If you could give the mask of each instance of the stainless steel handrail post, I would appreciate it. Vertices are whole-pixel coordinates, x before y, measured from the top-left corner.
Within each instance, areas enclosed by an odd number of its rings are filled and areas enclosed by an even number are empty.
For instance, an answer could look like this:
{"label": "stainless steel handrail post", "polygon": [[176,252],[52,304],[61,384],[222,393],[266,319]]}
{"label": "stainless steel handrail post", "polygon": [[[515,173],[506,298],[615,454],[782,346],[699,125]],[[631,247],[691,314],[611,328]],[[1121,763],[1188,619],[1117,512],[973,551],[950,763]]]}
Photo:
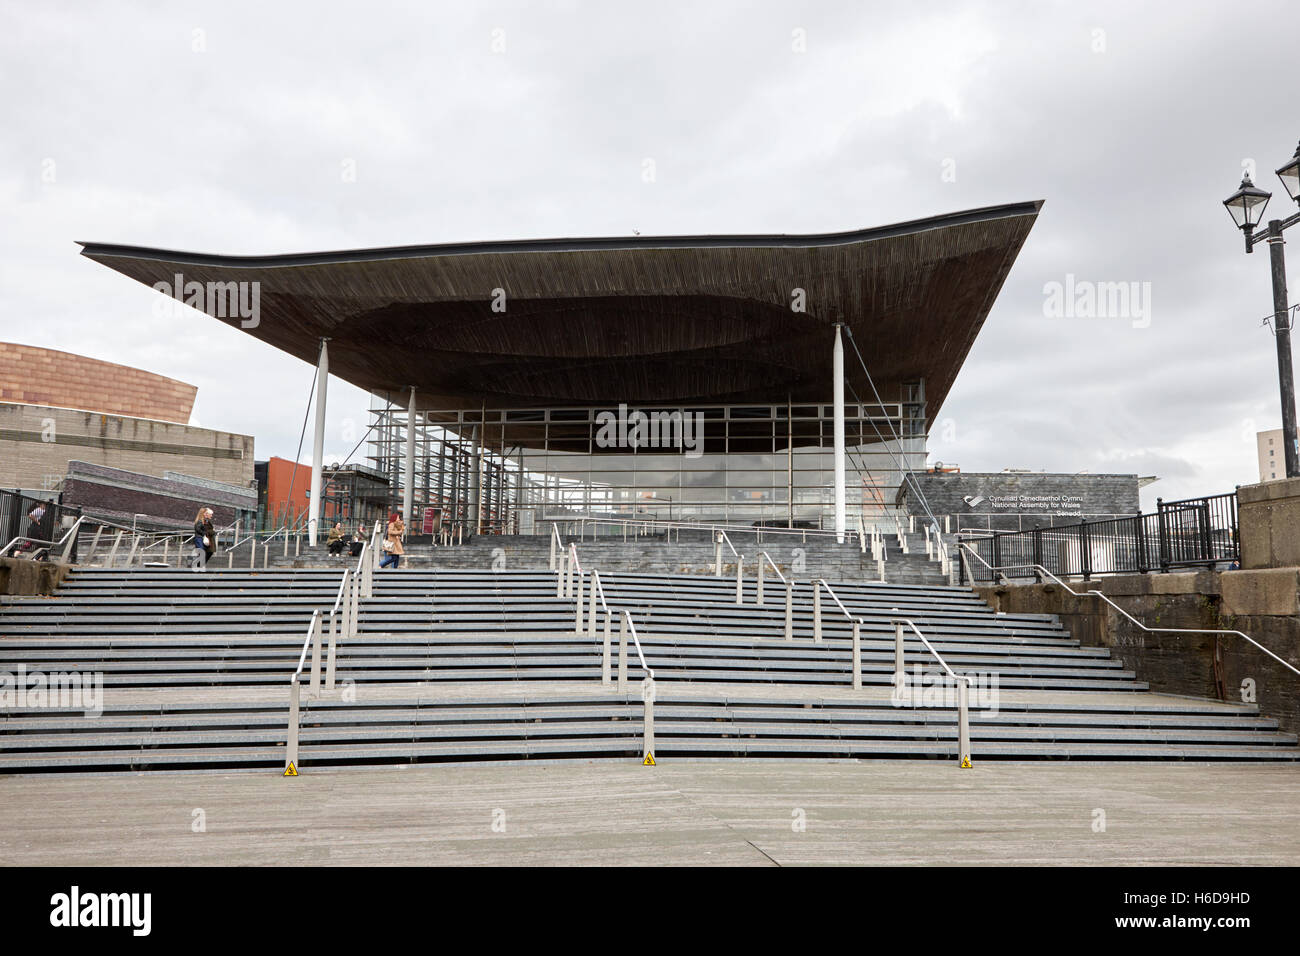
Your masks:
{"label": "stainless steel handrail post", "polygon": [[861,624],[860,620],[854,620],[852,626],[852,686],[854,690],[861,690],[862,686],[861,673]]}
{"label": "stainless steel handrail post", "polygon": [[618,689],[621,693],[627,690],[627,637],[628,617],[625,610],[620,617],[620,628],[618,674]]}

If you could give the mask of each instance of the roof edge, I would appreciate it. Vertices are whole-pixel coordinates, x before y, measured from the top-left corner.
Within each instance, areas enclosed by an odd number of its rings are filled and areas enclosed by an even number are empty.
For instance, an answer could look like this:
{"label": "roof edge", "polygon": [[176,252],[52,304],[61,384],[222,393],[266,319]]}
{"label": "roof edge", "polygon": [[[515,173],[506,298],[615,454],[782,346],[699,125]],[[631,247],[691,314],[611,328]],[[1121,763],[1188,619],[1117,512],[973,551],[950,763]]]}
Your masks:
{"label": "roof edge", "polygon": [[514,252],[561,252],[701,248],[785,247],[800,248],[840,245],[881,239],[974,223],[1037,215],[1045,201],[1036,200],[983,207],[861,230],[834,233],[694,236],[645,236],[492,241],[387,247],[368,249],[282,254],[266,256],[234,256],[161,249],[121,244],[81,242],[81,254],[89,258],[138,258],[189,264],[253,268],[286,267],[401,258],[417,258]]}

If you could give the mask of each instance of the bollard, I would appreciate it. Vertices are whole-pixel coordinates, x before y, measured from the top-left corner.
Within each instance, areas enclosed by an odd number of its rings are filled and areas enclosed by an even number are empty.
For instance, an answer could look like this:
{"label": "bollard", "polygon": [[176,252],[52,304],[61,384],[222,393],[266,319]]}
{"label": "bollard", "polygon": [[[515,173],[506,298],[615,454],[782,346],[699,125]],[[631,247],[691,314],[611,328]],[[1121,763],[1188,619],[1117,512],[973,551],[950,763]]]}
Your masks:
{"label": "bollard", "polygon": [[115,559],[121,540],[123,534],[123,530],[118,530],[111,548],[107,564],[109,568],[113,567]]}
{"label": "bollard", "polygon": [[[170,558],[170,538],[164,538],[164,547],[162,560],[164,564],[169,564]],[[182,551],[178,547],[178,561],[180,560]]]}
{"label": "bollard", "polygon": [[756,583],[756,606],[763,606],[764,602],[764,579],[765,563],[763,555],[761,554],[757,558]]}
{"label": "bollard", "polygon": [[877,561],[879,580],[882,584],[885,582],[885,560],[882,558]]}
{"label": "bollard", "polygon": [[288,554],[289,537],[287,527],[280,529],[284,532],[283,545],[283,554],[282,556],[287,558]]}
{"label": "bollard", "polygon": [[814,642],[822,642],[822,627],[821,606],[820,583],[814,584],[813,608],[814,622]]}
{"label": "bollard", "polygon": [[969,686],[967,678],[958,679],[959,731],[958,738],[959,768],[970,769],[971,765],[968,702]]}
{"label": "bollard", "polygon": [[793,640],[793,580],[787,581],[786,592],[785,625],[785,640]]}
{"label": "bollard", "polygon": [[565,575],[563,596],[567,598],[572,595],[573,588],[574,564],[572,557],[567,552],[564,561]]}
{"label": "bollard", "polygon": [[722,573],[722,540],[721,535],[719,532],[715,538],[715,576],[721,577]]}
{"label": "bollard", "polygon": [[264,547],[264,555],[263,569],[267,569],[269,562],[269,551],[270,545],[268,540]]}
{"label": "bollard", "polygon": [[301,532],[298,532],[295,536],[295,544],[294,551],[295,557],[300,557],[301,539]]}
{"label": "bollard", "polygon": [[643,731],[643,765],[653,766],[654,736],[654,704],[655,692],[653,680],[648,676],[643,680],[642,691],[644,706]]}
{"label": "bollard", "polygon": [[618,672],[618,689],[621,693],[627,690],[627,622],[626,611],[620,618],[620,638]]}
{"label": "bollard", "polygon": [[736,604],[743,604],[743,571],[744,555],[737,555],[736,574]]}
{"label": "bollard", "polygon": [[593,568],[588,612],[587,629],[588,636],[594,638],[596,634],[597,622],[598,574]]}
{"label": "bollard", "polygon": [[550,538],[549,557],[549,569],[553,571],[557,570],[557,559],[556,546],[555,527],[553,523],[553,532]]}
{"label": "bollard", "polygon": [[861,674],[861,644],[860,621],[855,619],[852,626],[852,686],[855,691],[862,689]]}
{"label": "bollard", "polygon": [[290,711],[286,749],[285,770],[298,763],[298,748],[300,704],[300,690],[296,674],[291,680]]}

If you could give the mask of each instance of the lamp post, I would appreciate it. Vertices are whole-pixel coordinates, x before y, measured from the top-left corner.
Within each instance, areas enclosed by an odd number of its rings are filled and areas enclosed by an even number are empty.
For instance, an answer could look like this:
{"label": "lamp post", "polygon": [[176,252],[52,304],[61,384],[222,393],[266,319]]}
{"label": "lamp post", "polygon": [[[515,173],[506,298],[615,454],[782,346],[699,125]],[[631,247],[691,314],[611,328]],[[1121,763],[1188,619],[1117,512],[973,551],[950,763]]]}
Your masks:
{"label": "lamp post", "polygon": [[[1300,477],[1300,445],[1297,440],[1294,380],[1290,339],[1291,325],[1285,275],[1283,230],[1300,221],[1300,211],[1283,220],[1275,219],[1268,221],[1265,231],[1254,234],[1272,194],[1255,186],[1246,174],[1237,192],[1224,201],[1225,207],[1238,227],[1243,231],[1247,253],[1251,253],[1255,244],[1263,240],[1269,243],[1274,307],[1274,331],[1277,351],[1286,474],[1288,478]],[[1300,146],[1294,157],[1276,172],[1291,198],[1300,204]]]}

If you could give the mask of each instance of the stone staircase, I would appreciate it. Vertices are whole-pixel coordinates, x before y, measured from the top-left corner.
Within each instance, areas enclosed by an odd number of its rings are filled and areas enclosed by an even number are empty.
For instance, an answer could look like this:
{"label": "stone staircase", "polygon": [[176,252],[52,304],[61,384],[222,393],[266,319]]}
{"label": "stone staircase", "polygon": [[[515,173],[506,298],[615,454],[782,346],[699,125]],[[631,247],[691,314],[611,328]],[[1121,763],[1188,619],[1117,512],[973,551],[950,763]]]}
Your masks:
{"label": "stone staircase", "polygon": [[[956,714],[950,703],[898,707],[889,698],[895,614],[911,618],[953,668],[996,688],[996,707],[972,710],[971,729],[975,759],[1295,760],[1297,742],[1253,706],[1155,695],[1101,648],[1081,647],[1052,616],[997,614],[968,589],[938,585],[835,582],[836,593],[862,621],[862,690],[852,689],[849,623],[826,601],[823,641],[812,640],[811,587],[804,578],[795,587],[793,640],[784,639],[784,590],[769,579],[765,604],[758,607],[752,577],[737,605],[733,578],[623,570],[600,575],[611,607],[630,612],[656,680],[657,757],[952,758],[956,745]],[[162,569],[122,571],[81,568],[50,598],[9,598],[0,607],[0,671],[102,673],[103,714],[89,720],[80,708],[7,705],[0,714],[0,773],[169,769],[273,769],[283,765],[288,686],[312,611],[333,604],[342,569],[314,568],[193,572]],[[375,573],[374,597],[362,602],[358,634],[339,646],[337,692],[303,700],[301,762],[305,767],[443,761],[640,757],[641,704],[635,682],[623,693],[600,682],[600,637],[574,631],[574,600],[556,597],[556,576],[546,570],[425,567]],[[934,661],[911,639],[905,666],[926,681],[940,676]],[[630,678],[643,676],[633,654]]]}
{"label": "stone staircase", "polygon": [[[868,581],[879,580],[879,571],[868,550],[864,555],[856,539],[840,544],[825,536],[801,537],[768,533],[757,541],[754,534],[738,533],[729,536],[745,559],[745,576],[753,578],[758,552],[766,551],[783,572],[805,578]],[[707,531],[685,532],[670,543],[661,536],[600,537],[583,539],[565,538],[578,544],[581,562],[598,568],[658,574],[714,574],[715,549]],[[550,567],[550,537],[546,535],[475,536],[458,545],[407,544],[403,564],[405,568],[541,570]],[[907,533],[908,553],[903,553],[895,536],[887,539],[884,578],[890,584],[950,584],[936,562],[927,558],[923,533]],[[273,545],[266,564],[270,568],[345,567],[346,556],[330,556],[325,545],[308,546],[304,540],[297,548],[291,543],[286,556],[282,544]],[[723,576],[734,580],[736,557],[723,545]],[[234,568],[248,567],[249,555],[246,546],[235,551]],[[226,560],[214,559],[217,567],[226,567]],[[264,563],[259,551],[258,567]]]}

